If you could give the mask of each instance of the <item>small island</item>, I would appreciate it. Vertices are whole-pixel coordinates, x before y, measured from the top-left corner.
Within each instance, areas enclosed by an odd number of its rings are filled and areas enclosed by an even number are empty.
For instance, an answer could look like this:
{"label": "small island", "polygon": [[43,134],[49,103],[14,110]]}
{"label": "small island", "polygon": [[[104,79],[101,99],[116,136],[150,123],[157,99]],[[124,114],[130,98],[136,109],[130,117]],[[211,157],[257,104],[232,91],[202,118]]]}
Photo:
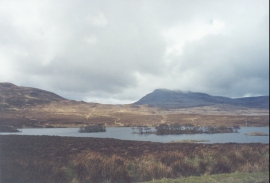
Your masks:
{"label": "small island", "polygon": [[144,126],[138,126],[136,127],[132,127],[133,134],[151,134],[156,133],[152,131],[150,127]]}
{"label": "small island", "polygon": [[3,125],[0,125],[0,133],[8,133],[13,132],[11,133],[16,132],[21,132],[21,131],[15,128],[15,127]]}
{"label": "small island", "polygon": [[261,132],[253,132],[251,133],[247,133],[244,135],[251,136],[269,136],[269,134]]}
{"label": "small island", "polygon": [[191,124],[182,124],[184,125],[176,124],[170,124],[172,125],[166,124],[159,124],[159,125],[155,127],[156,131],[151,131],[153,130],[149,127],[145,126],[132,127],[133,133],[134,134],[155,134],[160,135],[179,134],[196,134],[205,133],[209,134],[220,133],[238,133],[238,130],[241,128],[238,126],[230,126],[232,127],[220,126],[215,127],[213,126],[195,126]]}
{"label": "small island", "polygon": [[208,140],[191,140],[187,139],[185,140],[177,140],[175,142],[175,140],[168,143],[194,143],[207,142],[211,142]]}
{"label": "small island", "polygon": [[86,133],[101,132],[106,132],[106,129],[105,125],[101,124],[97,124],[93,125],[89,125],[84,127],[80,127],[79,130],[80,133]]}
{"label": "small island", "polygon": [[194,134],[205,133],[209,134],[218,133],[238,133],[238,130],[241,128],[238,126],[227,127],[225,126],[216,126],[218,127],[210,126],[197,126],[190,124],[182,124],[184,125],[174,124],[170,125],[166,124],[160,124],[160,125],[155,127],[157,136],[158,135],[177,134]]}

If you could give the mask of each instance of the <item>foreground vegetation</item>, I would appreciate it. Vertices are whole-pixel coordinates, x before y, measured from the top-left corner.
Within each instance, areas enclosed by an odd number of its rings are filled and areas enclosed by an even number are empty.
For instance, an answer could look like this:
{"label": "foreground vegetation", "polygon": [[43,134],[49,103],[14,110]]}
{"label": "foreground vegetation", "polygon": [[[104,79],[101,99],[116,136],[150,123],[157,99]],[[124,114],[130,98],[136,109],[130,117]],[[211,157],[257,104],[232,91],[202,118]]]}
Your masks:
{"label": "foreground vegetation", "polygon": [[111,139],[85,138],[61,137],[37,136],[20,136],[12,135],[10,136],[0,136],[0,152],[1,156],[0,169],[0,182],[9,183],[36,183],[49,182],[66,183],[70,182],[74,183],[99,182],[139,182],[155,180],[165,178],[170,178],[174,179],[193,176],[210,175],[225,173],[244,172],[269,172],[269,144],[197,144],[159,143],[149,142],[127,141]]}
{"label": "foreground vegetation", "polygon": [[244,173],[240,173],[236,172],[238,173],[223,174],[209,175],[197,176],[193,176],[185,178],[172,179],[152,180],[154,181],[144,182],[145,183],[180,183],[178,182],[185,183],[232,183],[269,183],[269,172],[264,172]]}

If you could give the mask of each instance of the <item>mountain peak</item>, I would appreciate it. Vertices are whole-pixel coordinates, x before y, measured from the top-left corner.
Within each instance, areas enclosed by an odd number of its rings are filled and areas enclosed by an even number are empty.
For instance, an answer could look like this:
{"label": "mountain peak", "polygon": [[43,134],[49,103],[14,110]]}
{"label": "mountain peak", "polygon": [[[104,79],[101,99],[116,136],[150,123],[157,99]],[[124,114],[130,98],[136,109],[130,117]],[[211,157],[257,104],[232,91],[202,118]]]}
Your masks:
{"label": "mountain peak", "polygon": [[154,92],[172,92],[185,93],[193,93],[191,91],[177,90],[173,90],[162,88],[158,89],[155,89]]}
{"label": "mountain peak", "polygon": [[204,93],[187,91],[175,90],[161,89],[157,89],[143,97],[138,101],[133,104],[138,105],[147,105],[155,107],[165,108],[169,109],[184,108],[196,107],[216,105],[232,105],[253,108],[260,108],[269,109],[269,96],[254,97],[231,99],[233,98],[218,96],[212,96],[208,94]]}

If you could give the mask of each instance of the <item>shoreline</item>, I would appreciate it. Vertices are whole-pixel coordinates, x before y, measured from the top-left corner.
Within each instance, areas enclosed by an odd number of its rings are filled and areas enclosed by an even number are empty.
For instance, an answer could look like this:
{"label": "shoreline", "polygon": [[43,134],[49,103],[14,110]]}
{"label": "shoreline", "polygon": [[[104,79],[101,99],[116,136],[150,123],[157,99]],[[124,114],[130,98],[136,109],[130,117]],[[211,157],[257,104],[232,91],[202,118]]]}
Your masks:
{"label": "shoreline", "polygon": [[[69,125],[65,126],[59,125],[61,126],[49,126],[51,127],[46,126],[42,126],[30,127],[31,126],[27,127],[29,126],[25,127],[20,127],[17,129],[28,129],[43,128],[79,128],[82,126],[71,126]],[[130,127],[128,128],[136,127],[138,126],[130,126],[126,125],[124,126],[113,125],[109,125],[107,126],[106,127],[106,128],[117,127],[121,128],[125,128]],[[251,125],[247,126],[243,125],[244,126],[238,126],[242,128],[243,127],[270,127],[269,125],[260,125],[262,126],[255,125]],[[147,127],[153,128],[156,126],[148,126]],[[213,127],[217,127],[219,126],[215,126]],[[16,126],[15,128],[17,128]]]}

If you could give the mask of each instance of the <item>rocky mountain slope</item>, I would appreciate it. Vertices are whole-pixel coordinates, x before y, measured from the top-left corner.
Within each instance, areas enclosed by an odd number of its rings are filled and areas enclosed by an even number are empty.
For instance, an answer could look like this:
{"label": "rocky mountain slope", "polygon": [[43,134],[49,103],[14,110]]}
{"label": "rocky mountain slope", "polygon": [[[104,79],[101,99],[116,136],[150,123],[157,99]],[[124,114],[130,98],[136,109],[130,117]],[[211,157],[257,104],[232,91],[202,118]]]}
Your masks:
{"label": "rocky mountain slope", "polygon": [[148,94],[142,98],[138,101],[133,104],[138,105],[147,105],[155,107],[165,108],[170,109],[183,108],[200,107],[204,106],[221,105],[228,105],[241,107],[254,108],[265,109],[269,109],[269,96],[250,97],[240,98],[233,99],[228,97],[214,96],[209,95],[204,93],[194,92],[190,92],[176,91],[164,89],[158,89],[149,94]]}

